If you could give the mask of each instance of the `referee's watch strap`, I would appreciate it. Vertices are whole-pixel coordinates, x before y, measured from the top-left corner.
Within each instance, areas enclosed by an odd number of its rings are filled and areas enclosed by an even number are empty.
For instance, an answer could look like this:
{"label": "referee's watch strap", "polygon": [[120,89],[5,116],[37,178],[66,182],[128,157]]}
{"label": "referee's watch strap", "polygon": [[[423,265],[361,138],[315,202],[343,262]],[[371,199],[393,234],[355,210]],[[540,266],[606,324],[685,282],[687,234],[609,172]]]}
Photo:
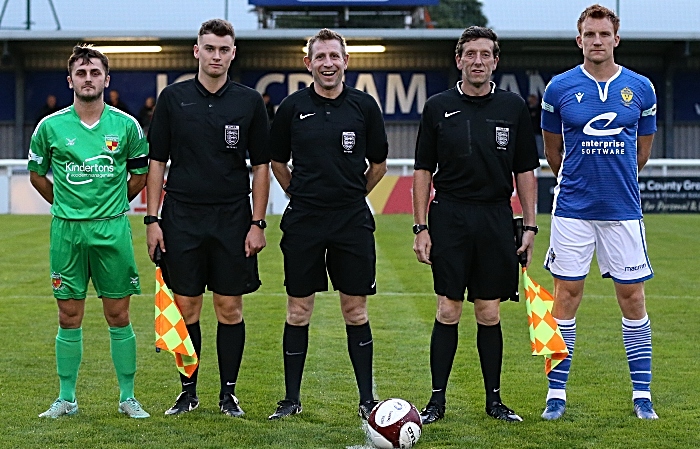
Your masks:
{"label": "referee's watch strap", "polygon": [[425,224],[414,224],[412,228],[413,233],[416,235],[423,231],[428,229],[428,226]]}
{"label": "referee's watch strap", "polygon": [[539,230],[539,227],[535,225],[536,226],[529,226],[525,225],[527,226],[523,226],[523,231],[533,231],[536,236]]}
{"label": "referee's watch strap", "polygon": [[151,215],[146,215],[143,221],[145,225],[148,225],[153,223],[157,223],[159,220],[157,216]]}
{"label": "referee's watch strap", "polygon": [[263,219],[259,220],[252,220],[251,222],[251,226],[256,226],[264,230],[267,226],[267,224],[265,220]]}

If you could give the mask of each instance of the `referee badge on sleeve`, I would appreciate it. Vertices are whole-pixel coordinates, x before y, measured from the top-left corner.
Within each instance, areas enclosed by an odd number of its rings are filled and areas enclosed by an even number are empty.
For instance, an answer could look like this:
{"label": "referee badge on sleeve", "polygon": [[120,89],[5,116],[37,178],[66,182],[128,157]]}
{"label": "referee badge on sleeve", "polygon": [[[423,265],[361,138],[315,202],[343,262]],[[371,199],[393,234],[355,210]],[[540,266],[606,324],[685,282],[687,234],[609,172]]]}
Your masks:
{"label": "referee badge on sleeve", "polygon": [[509,141],[509,128],[503,127],[495,127],[496,138],[496,142],[498,146],[498,149],[505,150],[507,145]]}
{"label": "referee badge on sleeve", "polygon": [[342,135],[342,144],[345,153],[352,153],[356,140],[355,136],[355,132],[343,132]]}
{"label": "referee badge on sleeve", "polygon": [[234,146],[238,143],[239,139],[239,125],[225,125],[225,140],[226,144],[230,146]]}

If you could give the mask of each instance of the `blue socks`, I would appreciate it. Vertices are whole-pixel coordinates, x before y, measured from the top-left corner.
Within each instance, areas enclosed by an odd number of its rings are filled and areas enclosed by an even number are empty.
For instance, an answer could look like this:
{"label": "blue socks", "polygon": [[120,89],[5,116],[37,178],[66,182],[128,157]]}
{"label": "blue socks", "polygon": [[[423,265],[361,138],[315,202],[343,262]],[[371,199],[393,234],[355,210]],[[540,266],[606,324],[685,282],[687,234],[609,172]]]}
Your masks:
{"label": "blue socks", "polygon": [[566,384],[569,376],[576,338],[576,318],[569,320],[565,320],[555,319],[557,323],[569,352],[568,356],[553,369],[550,372],[547,376],[549,383],[549,388],[547,400],[554,398],[566,401]]}
{"label": "blue socks", "polygon": [[650,386],[652,376],[651,372],[652,350],[650,321],[647,315],[639,320],[630,320],[622,317],[622,331],[623,341],[627,357],[633,389],[633,399],[644,398],[651,399]]}

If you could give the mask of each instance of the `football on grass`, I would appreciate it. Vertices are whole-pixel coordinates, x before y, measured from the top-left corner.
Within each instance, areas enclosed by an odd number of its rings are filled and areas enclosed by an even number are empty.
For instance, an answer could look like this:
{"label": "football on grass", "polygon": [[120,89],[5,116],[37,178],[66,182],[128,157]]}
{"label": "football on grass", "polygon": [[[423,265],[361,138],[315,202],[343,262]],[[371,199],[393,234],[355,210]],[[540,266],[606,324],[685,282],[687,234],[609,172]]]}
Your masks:
{"label": "football on grass", "polygon": [[369,436],[372,442],[377,448],[384,449],[399,448],[403,449],[412,448],[421,436],[422,425],[419,413],[415,406],[405,400],[393,398],[384,400],[377,404],[369,415],[368,424],[368,430]]}

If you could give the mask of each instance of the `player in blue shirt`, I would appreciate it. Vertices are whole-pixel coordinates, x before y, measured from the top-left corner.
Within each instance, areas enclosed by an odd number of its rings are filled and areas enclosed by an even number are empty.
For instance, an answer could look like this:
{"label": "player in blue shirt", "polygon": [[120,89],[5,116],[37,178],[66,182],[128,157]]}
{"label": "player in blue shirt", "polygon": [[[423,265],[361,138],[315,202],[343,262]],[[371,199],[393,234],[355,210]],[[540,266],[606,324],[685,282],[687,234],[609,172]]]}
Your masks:
{"label": "player in blue shirt", "polygon": [[644,281],[653,277],[647,253],[637,176],[650,157],[656,125],[656,96],[650,80],[615,63],[613,53],[619,42],[619,19],[613,11],[599,5],[593,5],[584,10],[578,21],[579,36],[575,39],[584,56],[583,64],[553,78],[545,90],[542,105],[542,126],[546,158],[558,181],[555,190],[550,246],[544,265],[553,274],[555,296],[553,312],[569,350],[569,356],[548,374],[549,386],[547,406],[541,417],[550,420],[563,416],[566,405],[566,388],[576,335],[576,313],[582,298],[585,280],[595,250],[602,275],[613,279],[618,302],[622,313],[622,331],[633,388],[634,412],[641,419],[657,419],[651,400],[651,330],[645,306]]}

